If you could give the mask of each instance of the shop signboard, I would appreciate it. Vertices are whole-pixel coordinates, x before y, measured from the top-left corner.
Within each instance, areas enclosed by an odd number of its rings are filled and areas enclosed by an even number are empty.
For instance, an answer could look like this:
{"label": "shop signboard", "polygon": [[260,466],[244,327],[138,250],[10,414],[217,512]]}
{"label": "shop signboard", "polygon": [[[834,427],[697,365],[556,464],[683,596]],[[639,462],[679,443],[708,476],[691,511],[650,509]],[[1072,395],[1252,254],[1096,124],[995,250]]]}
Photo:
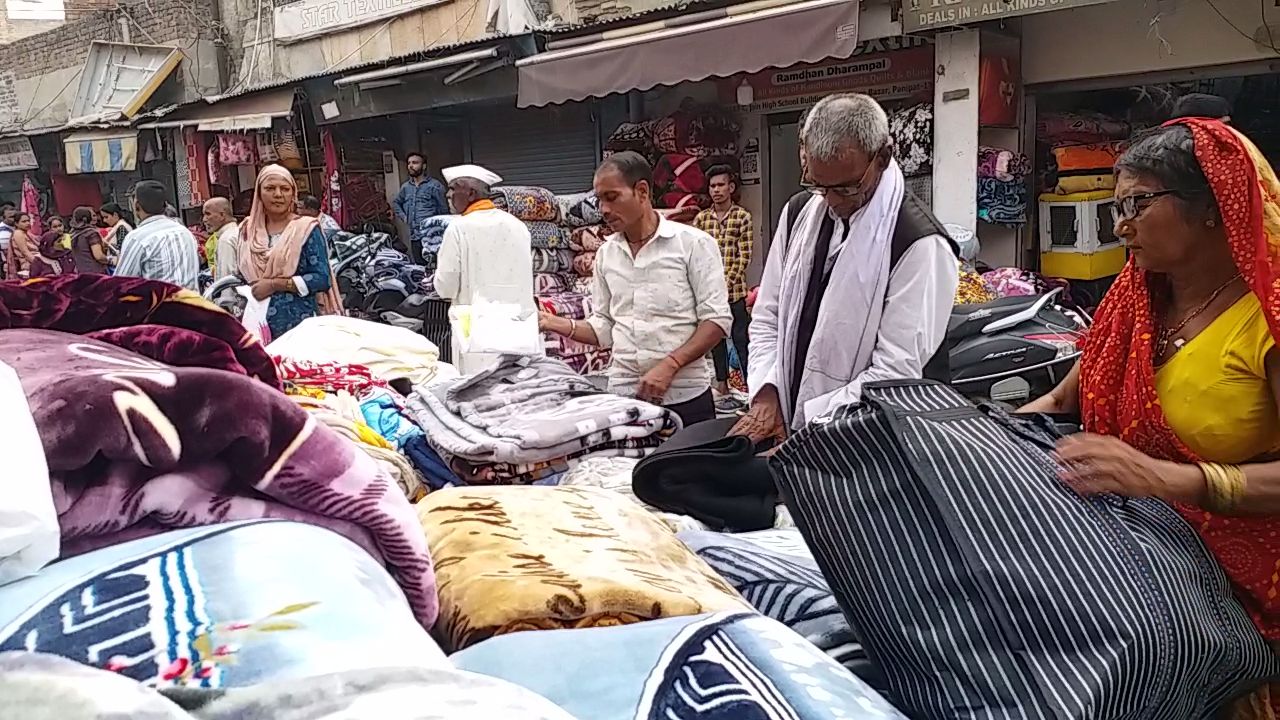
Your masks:
{"label": "shop signboard", "polygon": [[739,108],[745,112],[767,112],[809,106],[828,94],[843,92],[857,92],[867,94],[879,100],[898,99],[929,93],[933,83],[933,46],[922,38],[896,37],[862,44],[851,58],[763,71],[754,74],[733,76],[719,81],[719,93],[723,102],[730,105],[737,104],[738,90],[745,82],[752,87],[752,104]]}
{"label": "shop signboard", "polygon": [[299,0],[276,6],[274,10],[274,39],[282,43],[289,43],[346,30],[395,17],[416,10],[444,3],[449,0]]}
{"label": "shop signboard", "polygon": [[25,137],[15,137],[0,139],[0,172],[8,172],[39,169],[39,166],[29,139]]}
{"label": "shop signboard", "polygon": [[976,23],[1010,17],[1105,3],[1114,0],[903,0],[903,30],[908,33]]}

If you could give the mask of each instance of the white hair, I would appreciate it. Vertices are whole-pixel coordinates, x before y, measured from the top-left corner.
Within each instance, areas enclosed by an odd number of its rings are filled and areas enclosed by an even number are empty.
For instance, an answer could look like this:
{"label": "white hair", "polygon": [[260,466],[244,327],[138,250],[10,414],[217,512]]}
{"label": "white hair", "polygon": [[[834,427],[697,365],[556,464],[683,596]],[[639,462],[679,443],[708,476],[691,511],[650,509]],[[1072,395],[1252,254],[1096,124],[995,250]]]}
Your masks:
{"label": "white hair", "polygon": [[822,98],[807,114],[804,121],[801,141],[808,157],[824,161],[830,161],[846,153],[851,149],[857,149],[870,154],[881,150],[889,144],[890,139],[887,115],[882,107],[872,98],[863,94],[835,94]]}

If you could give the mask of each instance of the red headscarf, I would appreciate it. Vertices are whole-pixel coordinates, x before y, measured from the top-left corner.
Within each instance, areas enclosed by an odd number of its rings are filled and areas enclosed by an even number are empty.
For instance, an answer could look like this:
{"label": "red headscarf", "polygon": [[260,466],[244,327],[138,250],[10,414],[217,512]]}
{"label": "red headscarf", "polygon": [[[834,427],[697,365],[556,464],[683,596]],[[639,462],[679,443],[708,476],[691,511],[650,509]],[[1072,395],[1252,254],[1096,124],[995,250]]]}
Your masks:
{"label": "red headscarf", "polygon": [[[1082,359],[1080,376],[1082,420],[1087,431],[1114,436],[1153,457],[1185,463],[1201,461],[1172,431],[1162,411],[1156,390],[1153,340],[1155,336],[1148,273],[1128,263],[1101,304]],[[1235,263],[1251,291],[1258,297],[1274,338],[1280,339],[1280,183],[1267,161],[1246,137],[1217,120],[1187,118],[1171,121],[1189,126],[1197,159],[1212,189]],[[1226,571],[1256,625],[1269,640],[1280,640],[1280,518],[1243,518],[1218,516],[1197,508],[1178,506],[1177,510],[1194,526]]]}

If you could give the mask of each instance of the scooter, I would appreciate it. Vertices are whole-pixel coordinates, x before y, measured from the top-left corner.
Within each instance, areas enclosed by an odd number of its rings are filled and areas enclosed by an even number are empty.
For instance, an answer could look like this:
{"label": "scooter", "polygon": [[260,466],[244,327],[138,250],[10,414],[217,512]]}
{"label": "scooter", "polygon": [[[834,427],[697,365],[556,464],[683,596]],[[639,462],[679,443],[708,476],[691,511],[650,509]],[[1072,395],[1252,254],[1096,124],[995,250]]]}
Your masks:
{"label": "scooter", "polygon": [[952,386],[971,399],[995,401],[1017,406],[1048,393],[1069,373],[1082,352],[1082,343],[1092,319],[1086,313],[1065,308],[1057,303],[1061,288],[1042,295],[1002,298],[988,303],[957,306],[953,309],[946,336]]}

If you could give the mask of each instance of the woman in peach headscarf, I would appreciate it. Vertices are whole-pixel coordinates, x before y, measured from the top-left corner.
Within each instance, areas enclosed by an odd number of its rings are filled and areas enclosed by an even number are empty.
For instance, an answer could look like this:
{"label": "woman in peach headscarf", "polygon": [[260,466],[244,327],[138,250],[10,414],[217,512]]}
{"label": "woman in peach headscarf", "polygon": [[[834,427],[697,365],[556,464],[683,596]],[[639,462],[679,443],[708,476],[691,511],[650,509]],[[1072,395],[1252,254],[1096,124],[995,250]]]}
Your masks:
{"label": "woman in peach headscarf", "polygon": [[342,307],[327,259],[326,244],[314,218],[296,214],[296,185],[291,173],[280,165],[267,165],[258,174],[250,214],[240,225],[239,265],[242,276],[251,284],[254,297],[260,301],[269,298],[268,323],[272,337],[278,337],[309,317],[319,314],[342,314]]}

